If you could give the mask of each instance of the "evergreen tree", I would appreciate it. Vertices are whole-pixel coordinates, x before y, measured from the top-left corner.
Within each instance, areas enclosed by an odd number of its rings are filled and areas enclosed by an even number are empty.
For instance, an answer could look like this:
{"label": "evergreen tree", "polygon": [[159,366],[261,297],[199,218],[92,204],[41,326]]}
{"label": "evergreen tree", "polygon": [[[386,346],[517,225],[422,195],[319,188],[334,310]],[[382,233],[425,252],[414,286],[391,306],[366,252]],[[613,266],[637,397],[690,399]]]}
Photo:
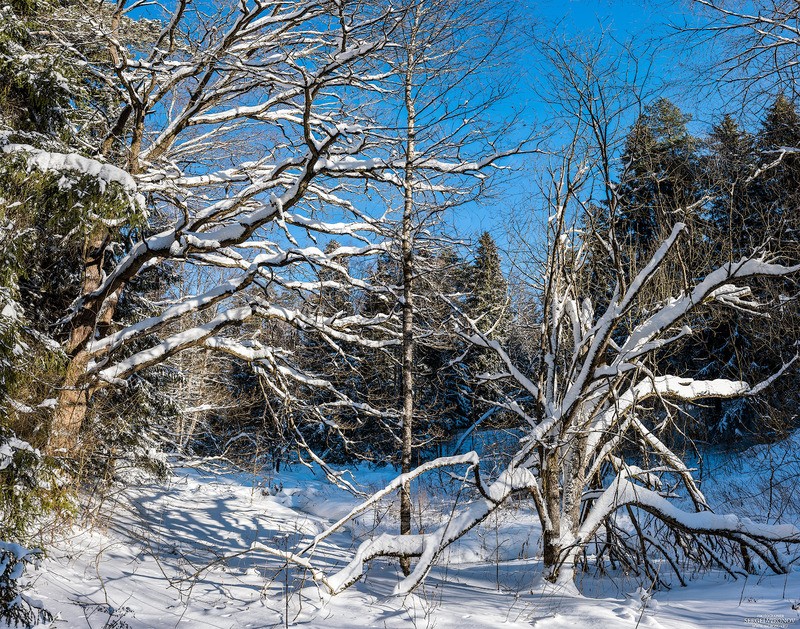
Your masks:
{"label": "evergreen tree", "polygon": [[[723,261],[733,261],[751,253],[755,244],[764,241],[763,224],[759,221],[760,211],[753,190],[751,178],[757,167],[754,138],[736,122],[732,116],[726,114],[712,129],[704,143],[705,150],[702,161],[704,191],[710,198],[707,209],[706,239],[712,254],[712,266]],[[741,326],[747,324],[738,311],[712,314],[699,308],[694,328],[698,331],[692,348],[694,357],[693,369],[704,378],[726,378],[741,377],[747,370],[745,357],[749,351],[749,339],[741,334]],[[746,431],[745,418],[753,413],[752,404],[742,400],[730,401],[716,399],[697,407],[693,414],[698,421],[684,428],[690,435],[711,441],[728,440]],[[710,267],[702,270],[703,274],[714,269]]]}
{"label": "evergreen tree", "polygon": [[492,328],[494,336],[501,338],[506,334],[509,321],[508,285],[501,267],[501,261],[497,246],[492,236],[487,232],[483,232],[479,238],[474,262],[471,267],[466,281],[469,293],[467,299],[467,311],[473,318],[481,317],[481,328],[487,329]]}
{"label": "evergreen tree", "polygon": [[470,394],[468,367],[459,359],[468,348],[451,330],[451,309],[446,300],[459,300],[468,288],[470,269],[463,258],[451,247],[445,246],[439,250],[419,253],[417,259],[425,270],[417,283],[417,303],[419,307],[417,319],[417,359],[415,367],[416,404],[423,421],[417,426],[415,438],[421,445],[416,449],[419,461],[448,453],[442,451],[442,447],[450,442],[460,429],[468,425],[474,404]]}
{"label": "evergreen tree", "polygon": [[[62,348],[71,331],[60,327],[58,322],[84,288],[89,274],[103,275],[139,234],[149,229],[144,205],[115,177],[105,181],[79,168],[91,156],[90,140],[108,131],[105,115],[118,99],[118,94],[86,69],[85,59],[109,54],[94,32],[89,34],[85,21],[77,19],[84,6],[69,1],[25,0],[0,7],[0,303],[0,435],[24,438],[41,449],[46,445],[52,414],[52,399],[63,387],[69,356]],[[166,407],[155,381],[143,386],[154,375],[145,373],[124,392],[108,392],[104,397],[124,403],[125,412],[114,412],[115,421],[103,421],[104,435],[141,435],[141,427],[153,418],[153,406],[136,402],[148,401]],[[164,271],[146,273],[119,296],[120,303],[133,303],[129,298]],[[124,19],[130,34],[146,45],[154,25],[148,22],[137,25]],[[96,333],[114,324],[113,309],[99,318]],[[98,6],[99,14],[112,15],[110,6]],[[95,416],[108,404],[99,398]],[[12,505],[0,506],[9,518]]]}
{"label": "evergreen tree", "polygon": [[[62,341],[66,331],[58,331],[56,324],[84,286],[87,260],[101,275],[112,260],[123,252],[127,241],[146,224],[142,206],[117,182],[106,183],[95,177],[53,164],[77,162],[86,154],[86,140],[101,131],[103,116],[98,115],[115,96],[84,69],[83,56],[105,54],[98,41],[91,42],[76,16],[81,7],[72,2],[57,3],[41,0],[16,2],[0,9],[0,228],[0,285],[17,300],[18,308],[36,339]],[[53,41],[65,34],[61,26],[64,22],[76,25],[68,35],[82,44],[69,49]],[[16,389],[13,396],[35,398],[35,392]],[[30,147],[24,152],[2,150],[9,145]],[[126,234],[109,225],[126,224]],[[44,160],[36,160],[37,151],[43,151]],[[47,437],[46,431],[37,431],[40,439]]]}
{"label": "evergreen tree", "polygon": [[[795,152],[800,146],[800,115],[795,104],[780,94],[768,109],[754,141],[755,165],[762,171],[747,189],[747,198],[741,218],[731,231],[738,236],[738,245],[732,253],[733,260],[751,254],[754,248],[765,243],[770,253],[780,259],[793,263],[800,259],[800,156]],[[754,284],[754,297],[761,302],[774,301],[783,305],[770,311],[767,318],[755,320],[738,317],[739,323],[735,331],[739,360],[730,362],[752,381],[768,376],[796,353],[795,332],[800,324],[800,309],[795,300],[784,300],[781,296],[796,294],[796,286],[788,281],[770,283],[762,280]],[[797,424],[797,418],[792,411],[798,404],[797,384],[798,370],[794,368],[772,387],[755,398],[729,407],[724,426],[734,425],[738,430],[760,440],[783,434]]]}
{"label": "evergreen tree", "polygon": [[770,236],[771,244],[776,251],[796,250],[800,225],[800,155],[796,152],[800,147],[800,115],[795,105],[781,94],[768,110],[758,135],[756,147],[759,153],[759,165],[767,170],[764,177],[760,177],[756,189],[762,209],[761,223]]}
{"label": "evergreen tree", "polygon": [[[616,216],[611,217],[617,236],[623,248],[623,262],[629,275],[642,264],[669,233],[676,222],[681,221],[692,226],[699,222],[697,212],[693,206],[699,199],[697,141],[688,131],[689,118],[667,99],[661,98],[646,107],[628,135],[622,157],[623,169],[617,191],[619,205]],[[682,252],[686,259],[694,248],[685,243]],[[696,230],[692,230],[692,241],[695,246],[698,241]]]}
{"label": "evergreen tree", "polygon": [[[767,242],[771,251],[785,260],[797,259],[797,248],[793,248],[791,222],[797,204],[795,191],[799,165],[792,152],[781,153],[784,148],[800,143],[800,117],[791,103],[781,95],[769,110],[756,137],[741,128],[731,116],[726,115],[713,128],[703,144],[704,149],[694,184],[698,193],[709,197],[703,217],[695,222],[690,247],[711,255],[690,254],[684,246],[679,252],[692,276],[702,277],[726,260],[733,261],[752,255],[756,248]],[[697,332],[691,347],[680,345],[665,359],[678,373],[692,371],[706,378],[744,378],[748,381],[759,381],[780,368],[782,360],[794,352],[787,340],[797,322],[796,309],[788,304],[771,314],[767,326],[764,320],[755,321],[735,311],[713,314],[708,309],[698,308],[689,324]],[[731,401],[719,399],[696,405],[679,432],[716,441],[746,437],[758,440],[786,429],[788,419],[782,410],[792,405],[786,395],[791,389],[792,374],[787,374],[778,385],[753,398]],[[791,294],[790,286],[756,280],[753,285],[756,300],[778,302],[776,291]]]}
{"label": "evergreen tree", "polygon": [[[508,340],[512,323],[507,281],[502,269],[502,264],[497,245],[492,236],[487,232],[483,232],[479,238],[474,260],[467,273],[465,289],[467,293],[465,312],[470,318],[477,321],[478,328],[493,340],[506,344]],[[479,383],[481,374],[492,374],[502,369],[494,351],[472,346],[464,362],[473,382],[478,383],[471,392],[473,400],[470,416],[472,422],[479,420],[490,407],[480,399],[493,397],[490,394],[495,385],[491,382]],[[495,419],[500,419],[502,415],[497,415]]]}
{"label": "evergreen tree", "polygon": [[750,253],[755,246],[763,242],[765,227],[757,198],[750,179],[757,167],[754,137],[736,123],[733,117],[727,114],[712,129],[706,142],[705,175],[711,200],[709,206],[709,237],[713,243],[715,258],[733,260]]}

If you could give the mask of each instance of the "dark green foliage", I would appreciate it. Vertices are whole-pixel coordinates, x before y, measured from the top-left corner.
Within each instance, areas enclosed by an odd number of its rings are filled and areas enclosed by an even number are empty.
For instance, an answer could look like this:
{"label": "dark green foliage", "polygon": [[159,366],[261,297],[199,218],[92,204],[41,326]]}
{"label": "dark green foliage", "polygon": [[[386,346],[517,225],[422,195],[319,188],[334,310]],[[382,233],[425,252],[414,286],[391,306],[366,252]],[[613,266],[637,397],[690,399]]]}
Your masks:
{"label": "dark green foliage", "polygon": [[45,514],[56,512],[66,514],[73,509],[66,489],[63,485],[64,476],[62,470],[52,461],[47,459],[26,441],[17,438],[15,434],[6,428],[0,427],[0,521],[2,525],[0,541],[15,542],[25,542],[29,536],[29,527]]}
{"label": "dark green foliage", "polygon": [[[118,183],[107,184],[86,173],[59,168],[44,171],[36,158],[38,150],[64,154],[80,153],[74,123],[85,115],[85,105],[100,96],[73,53],[51,45],[47,34],[55,13],[72,10],[69,4],[20,2],[0,8],[0,144],[14,149],[0,151],[0,284],[10,308],[17,312],[14,325],[18,340],[0,345],[0,367],[4,372],[0,386],[0,408],[6,408],[6,397],[37,403],[56,394],[42,389],[57,382],[56,371],[63,367],[63,356],[52,356],[59,336],[56,324],[82,289],[85,259],[104,260],[114,252],[114,238],[97,238],[106,231],[104,220],[125,221],[132,230],[143,221],[140,209]],[[26,347],[25,352],[8,353],[16,347]],[[96,252],[91,242],[105,242]],[[17,384],[11,388],[11,373]]]}
{"label": "dark green foliage", "polygon": [[[738,126],[730,116],[725,116],[712,130],[707,142],[705,174],[712,199],[709,205],[709,237],[719,261],[735,260],[764,251],[792,264],[798,259],[797,210],[799,201],[800,163],[791,148],[800,146],[800,118],[794,105],[780,95],[768,110],[760,127],[754,136]],[[699,336],[705,353],[700,356],[702,377],[742,378],[753,384],[771,376],[795,353],[795,331],[800,320],[797,306],[792,301],[783,301],[780,295],[791,295],[797,290],[789,281],[773,282],[762,281],[754,284],[754,298],[764,303],[783,304],[760,318],[733,311],[705,318]],[[796,416],[790,411],[798,404],[794,394],[797,371],[793,369],[756,398],[732,402],[716,401],[700,413],[710,438],[716,440],[748,439],[758,441],[779,436],[796,424]]]}
{"label": "dark green foliage", "polygon": [[[614,189],[614,199],[606,203],[591,205],[583,218],[583,228],[598,237],[588,239],[591,250],[589,263],[584,270],[584,292],[601,311],[608,304],[615,289],[624,290],[679,221],[688,226],[655,280],[647,288],[654,300],[666,299],[685,289],[693,278],[698,276],[708,263],[708,241],[705,237],[706,223],[701,202],[704,193],[699,140],[688,131],[689,118],[669,100],[661,98],[648,105],[628,133],[620,161],[619,181]],[[639,323],[632,312],[626,327],[620,328],[620,333]]]}
{"label": "dark green foliage", "polygon": [[[463,290],[466,295],[464,310],[468,317],[476,322],[477,327],[492,340],[499,342],[507,348],[512,325],[510,297],[497,245],[489,232],[483,232],[479,238],[474,261],[466,270]],[[491,399],[496,398],[496,385],[491,382],[481,382],[480,375],[491,374],[502,371],[500,361],[494,351],[472,346],[463,363],[468,372],[470,385],[469,392],[470,402],[469,423],[477,421],[491,407],[480,398]],[[496,422],[502,422],[503,414],[498,414],[492,419]]]}
{"label": "dark green foliage", "polygon": [[34,3],[21,2],[0,7],[0,124],[19,131],[58,134],[67,122],[66,114],[70,109],[69,105],[74,86],[66,78],[75,72],[60,57],[41,50],[42,41],[31,33],[36,28]]}
{"label": "dark green foliage", "polygon": [[658,99],[644,110],[628,136],[622,158],[623,170],[618,189],[619,206],[615,221],[616,233],[634,264],[646,258],[670,231],[676,221],[692,223],[694,216],[691,206],[701,197],[697,182],[698,174],[696,149],[697,141],[689,132],[687,126],[689,118],[667,99]]}
{"label": "dark green foliage", "polygon": [[[0,204],[0,221],[8,226],[6,233],[9,244],[2,254],[5,264],[2,281],[7,284],[13,280],[17,286],[29,320],[39,328],[50,328],[60,318],[81,290],[84,249],[97,231],[104,230],[102,219],[123,219],[133,228],[142,220],[138,210],[118,184],[113,183],[107,187],[92,176],[66,172],[40,172],[28,166],[26,154],[16,155],[0,155],[0,187],[6,200]],[[102,251],[88,252],[90,256],[109,256],[113,250],[105,247]]]}
{"label": "dark green foliage", "polygon": [[[751,179],[758,166],[758,157],[753,136],[739,126],[731,116],[725,115],[713,128],[705,143],[704,171],[709,197],[707,237],[713,250],[712,260],[719,264],[749,255],[765,241],[765,215]],[[757,376],[748,366],[747,356],[752,354],[752,338],[745,333],[750,317],[732,310],[722,316],[709,314],[695,324],[697,341],[693,345],[697,374],[704,379],[745,377],[748,381]],[[690,429],[690,433],[711,441],[729,440],[746,433],[752,433],[756,426],[753,420],[759,415],[752,400],[714,400],[699,408],[696,413],[698,420]]]}
{"label": "dark green foliage", "polygon": [[[591,206],[584,220],[585,228],[602,237],[591,242],[592,254],[586,272],[586,290],[601,311],[619,280],[624,287],[679,220],[690,226],[651,288],[657,301],[680,292],[691,278],[696,280],[721,264],[765,251],[788,263],[798,260],[797,234],[800,197],[800,161],[792,148],[800,146],[800,117],[794,105],[781,95],[773,103],[756,133],[751,134],[730,116],[723,116],[703,141],[691,136],[687,127],[688,118],[663,98],[648,106],[629,134],[624,151],[615,213],[606,206]],[[793,353],[794,330],[798,322],[797,309],[789,300],[772,312],[769,321],[731,310],[698,309],[688,323],[694,331],[692,338],[659,359],[674,373],[695,374],[700,377],[742,379],[754,384],[776,372]],[[788,372],[780,382],[757,397],[742,401],[704,401],[676,416],[676,438],[691,437],[720,441],[746,437],[757,440],[782,431],[796,421],[781,409],[795,406],[788,395],[794,374]],[[781,302],[780,295],[792,295],[795,291],[786,280],[782,283],[756,283],[754,297],[762,302]],[[613,226],[619,242],[617,265],[606,247]],[[629,325],[635,326],[639,320],[632,312]]]}
{"label": "dark green foliage", "polygon": [[769,234],[772,249],[776,251],[790,251],[797,254],[798,230],[800,226],[800,154],[800,117],[796,105],[780,95],[768,111],[758,135],[756,146],[759,153],[759,164],[767,169],[764,177],[760,177],[756,183],[756,190],[762,210],[763,229]]}
{"label": "dark green foliage", "polygon": [[479,238],[474,262],[468,270],[465,279],[467,293],[466,308],[471,317],[480,320],[480,327],[485,330],[492,329],[494,338],[503,338],[507,332],[509,321],[508,298],[508,286],[501,267],[501,260],[496,243],[488,232],[483,232]]}
{"label": "dark green foliage", "polygon": [[707,152],[704,164],[711,199],[709,207],[709,237],[713,242],[714,258],[720,261],[737,259],[752,252],[754,248],[763,244],[767,217],[759,205],[758,195],[750,179],[757,168],[758,158],[755,147],[755,138],[745,130],[729,115],[725,115],[720,122],[713,127],[706,142]]}
{"label": "dark green foliage", "polygon": [[[704,140],[692,137],[687,126],[689,118],[670,102],[661,98],[645,108],[626,139],[614,205],[590,205],[583,220],[583,229],[600,237],[589,240],[591,252],[584,274],[584,289],[600,312],[606,307],[617,284],[623,289],[680,220],[689,226],[649,289],[655,302],[680,293],[686,286],[723,263],[766,251],[789,263],[798,260],[797,234],[800,203],[800,160],[791,147],[800,147],[800,116],[792,103],[782,96],[773,103],[756,133],[751,134],[730,116],[723,116]],[[679,344],[659,359],[672,373],[692,375],[696,377],[743,379],[753,384],[773,374],[794,352],[792,345],[797,322],[797,308],[790,301],[771,313],[769,321],[731,310],[697,309],[688,323],[695,333],[684,345]],[[744,401],[704,401],[675,415],[673,438],[693,437],[715,441],[737,439],[744,435],[756,440],[786,429],[795,420],[780,409],[794,407],[787,394],[794,374],[790,373],[768,391]],[[780,295],[791,295],[796,291],[787,283],[756,283],[754,297],[764,302],[780,302]],[[628,327],[636,326],[641,319],[637,313],[628,313]],[[610,251],[612,228],[618,243]]]}

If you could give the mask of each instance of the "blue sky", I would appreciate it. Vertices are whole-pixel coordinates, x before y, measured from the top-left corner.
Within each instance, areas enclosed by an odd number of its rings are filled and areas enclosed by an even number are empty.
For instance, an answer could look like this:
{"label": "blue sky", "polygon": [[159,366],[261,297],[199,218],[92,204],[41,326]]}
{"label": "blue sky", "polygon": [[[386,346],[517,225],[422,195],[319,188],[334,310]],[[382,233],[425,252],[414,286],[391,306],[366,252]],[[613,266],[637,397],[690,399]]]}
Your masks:
{"label": "blue sky", "polygon": [[[590,43],[604,39],[613,57],[615,49],[622,55],[622,45],[631,42],[632,49],[644,55],[646,50],[652,51],[652,64],[648,84],[652,89],[651,100],[660,95],[668,97],[693,118],[692,132],[703,134],[725,109],[718,96],[699,92],[695,77],[697,52],[688,49],[685,37],[678,36],[674,26],[689,23],[697,23],[698,17],[692,13],[691,2],[659,0],[569,0],[526,0],[523,11],[533,23],[530,30],[533,37],[579,38]],[[509,232],[517,229],[511,218],[515,212],[536,211],[537,199],[533,182],[537,167],[536,158],[522,158],[513,163],[519,174],[507,182],[496,200],[460,209],[451,219],[455,227],[467,236],[475,237],[483,230],[489,231],[502,246],[515,236]],[[521,109],[526,131],[546,123],[553,113],[537,94],[537,84],[541,79],[534,70],[536,51],[532,50],[521,52],[516,94],[502,107]],[[635,118],[635,111],[631,110],[630,124]]]}
{"label": "blue sky", "polygon": [[[718,100],[710,97],[698,98],[696,89],[685,89],[693,83],[684,64],[692,58],[683,51],[671,25],[691,21],[691,2],[687,0],[518,0],[515,5],[523,18],[519,34],[523,44],[509,79],[514,82],[515,93],[499,109],[497,115],[502,116],[514,110],[519,113],[521,125],[518,132],[519,139],[547,123],[552,114],[537,94],[536,51],[528,44],[538,37],[581,38],[590,42],[605,38],[613,56],[616,41],[620,50],[622,43],[633,41],[633,50],[654,49],[651,83],[654,87],[669,80],[677,80],[675,85],[665,85],[657,92],[670,98],[697,121],[692,128],[697,133],[704,132],[721,111]],[[491,200],[457,209],[449,219],[458,234],[465,239],[476,239],[481,231],[490,231],[501,245],[509,241],[509,231],[515,229],[511,217],[514,212],[535,211],[538,202],[533,182],[538,165],[534,157],[522,157],[511,162],[516,175],[508,177]],[[630,123],[636,117],[632,111]]]}

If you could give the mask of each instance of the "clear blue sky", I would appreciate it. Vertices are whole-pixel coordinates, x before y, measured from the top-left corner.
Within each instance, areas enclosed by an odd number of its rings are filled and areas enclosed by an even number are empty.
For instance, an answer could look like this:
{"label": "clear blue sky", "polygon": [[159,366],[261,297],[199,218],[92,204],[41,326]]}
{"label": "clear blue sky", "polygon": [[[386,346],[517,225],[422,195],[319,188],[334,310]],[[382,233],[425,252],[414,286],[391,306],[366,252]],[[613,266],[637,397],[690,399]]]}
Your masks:
{"label": "clear blue sky", "polygon": [[[690,1],[644,0],[525,0],[523,10],[533,24],[527,31],[534,37],[579,38],[593,43],[603,37],[613,56],[615,48],[621,55],[623,44],[631,43],[633,51],[652,51],[651,75],[648,83],[655,90],[654,95],[667,96],[694,119],[693,132],[704,133],[723,111],[719,97],[699,94],[692,67],[697,52],[687,50],[686,38],[677,36],[675,25],[698,22]],[[515,210],[537,204],[535,188],[532,182],[536,168],[536,158],[522,158],[515,162],[520,174],[505,184],[501,194],[490,203],[461,208],[452,218],[455,227],[466,236],[475,236],[483,230],[489,231],[502,246],[508,242],[510,230],[516,229],[510,218]],[[518,60],[519,70],[516,93],[503,107],[521,109],[526,130],[546,123],[552,112],[537,95],[536,53],[533,47],[522,52]]]}

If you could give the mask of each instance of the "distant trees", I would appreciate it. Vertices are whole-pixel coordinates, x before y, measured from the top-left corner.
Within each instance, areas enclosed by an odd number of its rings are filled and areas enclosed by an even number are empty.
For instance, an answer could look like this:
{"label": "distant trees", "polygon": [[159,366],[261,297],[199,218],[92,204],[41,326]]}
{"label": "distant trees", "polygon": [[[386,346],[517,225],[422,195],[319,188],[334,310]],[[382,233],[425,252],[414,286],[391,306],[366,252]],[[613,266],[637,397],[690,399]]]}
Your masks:
{"label": "distant trees", "polygon": [[[502,268],[502,262],[498,247],[493,237],[487,232],[482,232],[478,239],[473,263],[465,269],[463,287],[465,298],[459,306],[462,313],[475,320],[482,331],[500,342],[508,342],[514,323],[507,279]],[[485,400],[494,398],[493,383],[484,377],[497,369],[497,357],[483,348],[472,346],[461,339],[464,351],[462,362],[466,380],[464,388],[468,393],[469,407],[467,427],[490,418],[485,415],[494,409],[494,404]]]}
{"label": "distant trees", "polygon": [[616,235],[624,249],[626,258],[634,268],[650,255],[669,230],[668,226],[676,220],[695,223],[698,209],[695,205],[702,195],[697,147],[698,142],[689,132],[687,126],[689,119],[675,105],[665,98],[660,98],[645,107],[628,134],[620,161],[622,170],[620,175],[617,212],[611,218],[614,222]]}
{"label": "distant trees", "polygon": [[[587,243],[594,251],[587,266],[591,294],[599,305],[609,299],[619,268],[636,269],[663,239],[678,218],[688,227],[668,272],[649,289],[664,298],[691,285],[691,278],[705,275],[720,258],[734,261],[760,250],[793,257],[797,255],[797,229],[792,226],[794,213],[786,210],[796,205],[792,191],[793,154],[785,149],[796,141],[797,114],[794,106],[781,94],[767,111],[759,129],[751,133],[740,127],[731,116],[723,116],[706,137],[691,137],[686,125],[688,119],[671,103],[662,98],[645,108],[628,134],[620,159],[619,181],[614,183],[615,202],[595,203],[588,208],[587,228],[597,231],[602,242],[614,240],[618,247],[616,268],[605,247]],[[699,368],[702,375],[763,377],[780,366],[779,356],[792,352],[790,337],[797,310],[791,302],[777,300],[778,292],[789,296],[793,289],[777,284],[755,282],[754,287],[776,307],[755,322],[735,312],[718,319],[708,310],[698,309],[692,327],[703,331],[685,346],[678,346],[665,358],[678,373],[691,373]],[[782,388],[774,387],[748,401],[717,401],[707,406],[702,403],[687,414],[677,433],[717,441],[746,435],[758,441],[792,426],[793,417],[780,411],[787,406],[774,397]]]}
{"label": "distant trees", "polygon": [[[487,232],[478,239],[473,262],[466,259],[459,250],[435,241],[420,240],[415,254],[417,271],[415,295],[419,306],[414,327],[416,353],[413,365],[415,384],[413,459],[416,464],[437,456],[488,409],[482,399],[489,395],[491,383],[481,382],[480,376],[493,370],[494,357],[479,349],[472,347],[453,332],[453,304],[477,318],[486,329],[501,337],[510,331],[512,320],[504,273],[496,243]],[[324,427],[318,431],[314,422],[304,422],[308,443],[332,461],[347,461],[361,458],[377,463],[400,464],[400,415],[395,406],[400,395],[402,367],[395,348],[379,349],[348,346],[346,353],[336,352],[318,334],[311,333],[299,335],[296,351],[305,370],[323,376],[357,404],[328,409],[317,407],[325,417]],[[373,287],[384,286],[383,291],[345,293],[338,291],[331,295],[331,301],[308,300],[305,307],[326,312],[330,304],[338,302],[337,311],[358,313],[364,316],[389,315],[398,310],[395,296],[402,282],[398,260],[386,256],[367,274]],[[385,409],[381,418],[360,413],[358,404],[367,404],[374,409]],[[312,414],[314,393],[308,392]]]}
{"label": "distant trees", "polygon": [[[508,283],[502,267],[502,261],[498,246],[491,234],[483,231],[478,238],[473,262],[464,270],[463,289],[465,296],[463,306],[464,311],[480,322],[482,328],[491,332],[494,338],[503,339],[507,337],[512,320]],[[472,366],[473,371],[481,368],[476,364]]]}

